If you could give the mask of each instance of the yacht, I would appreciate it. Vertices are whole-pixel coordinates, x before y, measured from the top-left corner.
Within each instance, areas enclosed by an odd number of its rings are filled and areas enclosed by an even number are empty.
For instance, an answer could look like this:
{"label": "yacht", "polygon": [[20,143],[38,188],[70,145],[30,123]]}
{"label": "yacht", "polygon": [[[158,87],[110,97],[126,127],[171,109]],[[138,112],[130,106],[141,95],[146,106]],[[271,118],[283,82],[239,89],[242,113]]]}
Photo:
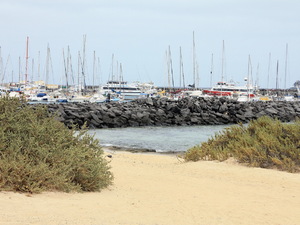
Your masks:
{"label": "yacht", "polygon": [[255,92],[255,88],[251,85],[237,86],[233,83],[219,82],[218,81],[217,85],[208,90],[203,90],[203,94],[205,94],[213,96],[217,96],[234,97],[246,96],[251,98],[255,97],[254,90]]}
{"label": "yacht", "polygon": [[112,81],[108,81],[105,85],[100,86],[100,93],[106,96],[109,94],[110,95],[116,94],[120,96],[123,100],[131,100],[139,98],[142,96],[142,92],[140,88],[135,85],[131,84],[129,84],[125,81],[116,81],[110,80]]}

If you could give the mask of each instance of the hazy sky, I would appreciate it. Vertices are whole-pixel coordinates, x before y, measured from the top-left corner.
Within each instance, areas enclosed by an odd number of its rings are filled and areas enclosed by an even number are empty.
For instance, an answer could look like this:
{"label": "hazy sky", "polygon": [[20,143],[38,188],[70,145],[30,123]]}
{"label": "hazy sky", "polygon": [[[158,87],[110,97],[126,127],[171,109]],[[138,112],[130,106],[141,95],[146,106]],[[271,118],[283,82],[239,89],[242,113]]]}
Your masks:
{"label": "hazy sky", "polygon": [[[26,38],[29,37],[29,46],[28,75],[29,79],[46,79],[46,66],[47,44],[50,48],[53,72],[51,68],[48,83],[65,83],[63,51],[66,59],[69,46],[74,80],[78,80],[78,54],[83,58],[83,38],[86,34],[85,70],[87,83],[103,83],[107,81],[112,72],[112,55],[114,55],[114,71],[116,71],[117,63],[122,64],[122,68],[124,80],[146,82],[152,81],[159,86],[168,85],[166,52],[170,45],[175,86],[179,86],[179,48],[182,47],[183,67],[186,85],[193,83],[193,30],[195,35],[195,52],[198,69],[200,87],[210,87],[212,83],[222,80],[222,67],[224,77],[228,82],[230,79],[243,84],[244,77],[250,74],[261,87],[276,87],[277,65],[278,61],[278,84],[280,88],[291,87],[295,81],[300,79],[300,0],[147,0],[24,0],[0,0],[0,26],[1,30],[0,41],[2,61],[3,80],[7,82],[12,80],[17,81],[19,76],[19,65],[21,65],[21,76],[24,77],[25,72]],[[248,72],[249,58],[251,62],[251,72]],[[94,67],[94,51],[96,56],[96,62]],[[69,75],[71,84],[71,71]],[[286,55],[286,45],[288,50]],[[211,68],[213,72],[211,77]]]}

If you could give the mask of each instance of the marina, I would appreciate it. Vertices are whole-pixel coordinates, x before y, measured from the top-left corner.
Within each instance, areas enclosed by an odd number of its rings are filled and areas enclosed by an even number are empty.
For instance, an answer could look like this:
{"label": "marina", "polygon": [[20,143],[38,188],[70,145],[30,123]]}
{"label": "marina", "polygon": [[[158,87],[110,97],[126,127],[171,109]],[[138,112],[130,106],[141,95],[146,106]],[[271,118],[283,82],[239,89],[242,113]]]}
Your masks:
{"label": "marina", "polygon": [[300,225],[300,28],[300,1],[240,1],[236,0],[186,1],[114,1],[77,0],[47,1],[0,0],[1,21],[0,53],[0,225],[212,225]]}
{"label": "marina", "polygon": [[114,81],[110,80],[106,84],[94,86],[90,85],[85,87],[79,88],[73,85],[66,86],[64,85],[48,85],[43,81],[34,81],[30,82],[26,85],[22,83],[4,83],[0,89],[0,96],[6,96],[22,98],[30,102],[40,103],[49,102],[63,103],[66,102],[86,102],[101,103],[111,101],[131,101],[137,99],[141,99],[150,97],[159,98],[163,97],[176,100],[187,97],[202,97],[206,98],[215,97],[223,97],[243,102],[248,101],[298,101],[300,98],[300,85],[296,82],[294,88],[286,89],[268,89],[255,87],[251,85],[238,86],[234,83],[220,82],[210,88],[196,88],[166,87],[159,87],[150,82],[142,83],[141,82],[129,83],[125,81]]}

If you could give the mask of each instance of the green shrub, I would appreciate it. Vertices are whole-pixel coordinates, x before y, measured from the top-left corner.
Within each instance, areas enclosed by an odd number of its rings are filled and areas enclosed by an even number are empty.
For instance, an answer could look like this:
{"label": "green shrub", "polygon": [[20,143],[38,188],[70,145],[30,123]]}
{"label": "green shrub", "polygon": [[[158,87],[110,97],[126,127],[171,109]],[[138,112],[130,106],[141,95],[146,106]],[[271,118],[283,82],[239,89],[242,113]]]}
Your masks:
{"label": "green shrub", "polygon": [[76,131],[75,129],[69,129],[49,115],[45,107],[39,106],[34,108],[22,103],[17,99],[5,98],[0,98],[0,190],[5,190],[35,193],[43,191],[50,191],[54,190],[61,191],[98,191],[110,185],[113,179],[112,173],[109,171],[110,167],[104,156],[98,140],[87,134],[85,130]]}
{"label": "green shrub", "polygon": [[300,120],[297,120],[293,123],[283,123],[276,119],[264,116],[256,120],[252,120],[247,126],[241,124],[230,127],[218,133],[216,133],[214,137],[203,143],[188,150],[183,157],[186,161],[211,160],[217,160],[222,161],[228,159],[229,157],[233,157],[241,163],[245,163],[251,166],[266,168],[275,168],[291,172],[298,172],[300,168]]}

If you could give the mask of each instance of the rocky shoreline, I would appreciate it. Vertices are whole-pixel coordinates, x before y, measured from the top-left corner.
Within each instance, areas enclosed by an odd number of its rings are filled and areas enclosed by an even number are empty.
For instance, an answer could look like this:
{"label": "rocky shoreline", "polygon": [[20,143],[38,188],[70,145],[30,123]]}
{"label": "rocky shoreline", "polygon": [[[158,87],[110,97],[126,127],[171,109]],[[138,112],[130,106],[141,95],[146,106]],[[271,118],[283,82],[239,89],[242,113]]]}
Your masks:
{"label": "rocky shoreline", "polygon": [[284,122],[290,122],[300,117],[300,101],[290,102],[265,102],[261,101],[251,102],[238,102],[234,100],[226,98],[214,98],[185,98],[178,100],[172,100],[165,98],[152,98],[140,99],[130,102],[92,103],[76,103],[54,104],[47,104],[48,111],[55,114],[57,119],[70,128],[72,124],[81,127],[85,124],[89,128],[114,128],[127,127],[150,126],[172,126],[195,125],[218,125],[229,124],[246,123],[253,119],[266,115],[280,120]]}

